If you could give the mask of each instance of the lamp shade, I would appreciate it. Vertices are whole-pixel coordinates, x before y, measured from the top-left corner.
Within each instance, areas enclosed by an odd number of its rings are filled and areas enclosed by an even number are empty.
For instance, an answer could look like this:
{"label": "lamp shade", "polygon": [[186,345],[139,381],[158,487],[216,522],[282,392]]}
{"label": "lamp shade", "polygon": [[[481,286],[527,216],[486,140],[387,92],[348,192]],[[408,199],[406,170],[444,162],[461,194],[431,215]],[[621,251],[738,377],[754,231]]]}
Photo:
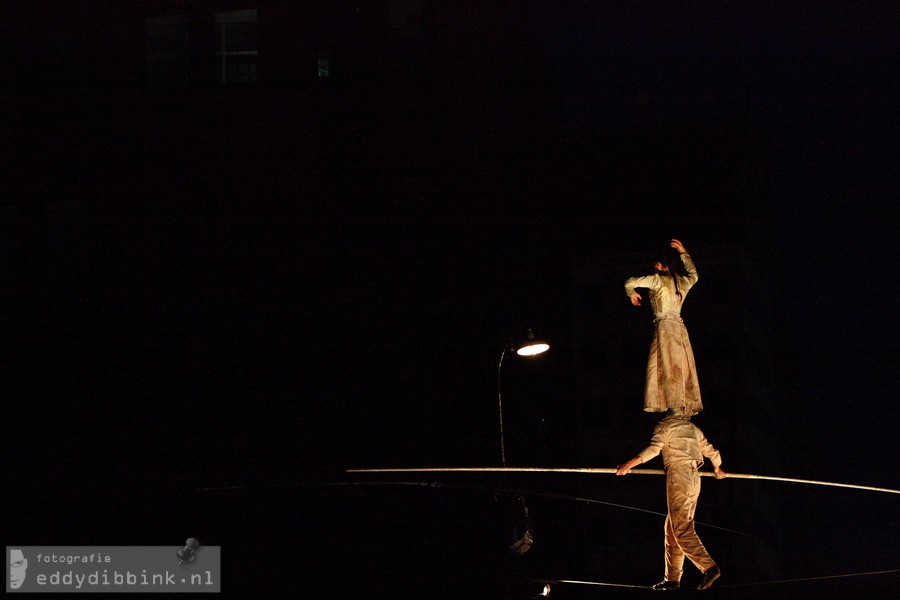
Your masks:
{"label": "lamp shade", "polygon": [[540,354],[547,351],[550,347],[548,343],[542,339],[536,338],[531,329],[529,329],[527,334],[524,338],[517,340],[514,346],[516,353],[521,356],[532,356]]}

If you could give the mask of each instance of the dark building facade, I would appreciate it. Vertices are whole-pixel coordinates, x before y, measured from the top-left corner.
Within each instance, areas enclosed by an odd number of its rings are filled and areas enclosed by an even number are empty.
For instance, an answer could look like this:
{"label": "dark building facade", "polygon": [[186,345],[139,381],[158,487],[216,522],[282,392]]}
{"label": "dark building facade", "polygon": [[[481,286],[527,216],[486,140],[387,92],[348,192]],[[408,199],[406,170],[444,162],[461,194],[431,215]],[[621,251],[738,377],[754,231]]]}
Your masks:
{"label": "dark building facade", "polygon": [[[595,84],[607,110],[593,125],[568,119],[562,89],[565,84],[529,4],[496,0],[469,9],[452,3],[400,0],[378,2],[174,1],[100,3],[3,2],[7,20],[2,35],[7,121],[3,208],[9,278],[10,348],[19,348],[20,368],[8,367],[20,395],[52,393],[32,406],[51,444],[33,449],[39,462],[83,441],[67,420],[90,422],[98,411],[117,423],[83,453],[97,459],[135,440],[145,454],[116,457],[119,471],[169,487],[193,481],[197,464],[212,479],[287,469],[341,468],[367,461],[481,464],[497,459],[495,362],[510,332],[527,321],[557,336],[556,355],[528,373],[525,365],[507,365],[511,465],[614,467],[646,444],[654,419],[640,411],[651,315],[628,305],[621,282],[640,271],[653,251],[671,237],[683,239],[701,271],[684,313],[694,346],[706,411],[697,419],[736,472],[772,472],[783,459],[782,377],[773,290],[778,284],[771,253],[767,146],[740,94],[688,91],[694,110],[668,114],[643,82]],[[703,538],[751,579],[787,563],[779,548],[777,500],[770,489],[706,483],[699,518],[743,533],[774,532],[761,541],[717,530]],[[600,577],[611,570],[634,579],[654,576],[662,558],[660,524],[639,514],[605,521],[586,507],[573,534],[544,528],[541,536],[575,541],[561,570]],[[578,480],[577,493],[630,505],[666,509],[658,478]],[[623,548],[648,559],[638,566],[618,563]],[[173,476],[140,462],[178,464]],[[48,355],[54,367],[35,389],[30,380],[43,373]],[[187,415],[173,426],[160,418],[162,412]],[[186,458],[176,440],[197,442]]]}

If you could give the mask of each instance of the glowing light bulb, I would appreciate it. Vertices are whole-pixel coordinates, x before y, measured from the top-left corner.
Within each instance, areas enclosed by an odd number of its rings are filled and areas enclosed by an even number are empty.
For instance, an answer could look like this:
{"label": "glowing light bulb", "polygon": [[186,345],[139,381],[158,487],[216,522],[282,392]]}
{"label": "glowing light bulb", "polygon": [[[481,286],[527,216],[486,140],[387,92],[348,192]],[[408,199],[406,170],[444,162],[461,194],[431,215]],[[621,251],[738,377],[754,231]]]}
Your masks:
{"label": "glowing light bulb", "polygon": [[549,344],[542,342],[536,342],[522,347],[516,350],[518,355],[523,356],[532,356],[540,354],[547,351],[549,348]]}

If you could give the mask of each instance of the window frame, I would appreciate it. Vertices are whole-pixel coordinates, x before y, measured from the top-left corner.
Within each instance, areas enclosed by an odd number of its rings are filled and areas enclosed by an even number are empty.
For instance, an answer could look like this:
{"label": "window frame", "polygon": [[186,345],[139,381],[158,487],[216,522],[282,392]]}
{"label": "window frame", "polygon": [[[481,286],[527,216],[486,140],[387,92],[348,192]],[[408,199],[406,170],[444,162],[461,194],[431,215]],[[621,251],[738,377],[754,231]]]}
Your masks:
{"label": "window frame", "polygon": [[[228,24],[247,23],[259,24],[258,9],[240,9],[242,10],[216,11],[215,16],[216,57],[218,64],[218,82],[223,85],[255,85],[258,81],[258,62],[259,50],[258,31],[254,42],[255,50],[228,50],[227,41]],[[251,56],[255,58],[253,62],[254,67],[252,76],[252,80],[228,81],[228,58],[238,56]]]}

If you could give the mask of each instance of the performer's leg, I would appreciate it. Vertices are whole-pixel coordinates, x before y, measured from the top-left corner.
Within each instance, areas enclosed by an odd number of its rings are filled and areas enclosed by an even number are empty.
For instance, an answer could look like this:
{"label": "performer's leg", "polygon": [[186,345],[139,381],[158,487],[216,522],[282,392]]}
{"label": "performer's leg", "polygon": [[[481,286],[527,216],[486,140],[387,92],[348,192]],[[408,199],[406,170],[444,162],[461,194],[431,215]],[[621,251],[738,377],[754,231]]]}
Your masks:
{"label": "performer's leg", "polygon": [[700,488],[700,476],[696,469],[690,466],[670,468],[667,473],[669,512],[668,518],[671,524],[672,532],[681,551],[703,572],[715,565],[715,564],[696,533],[694,525],[694,519]]}
{"label": "performer's leg", "polygon": [[680,581],[683,572],[684,554],[677,542],[670,517],[667,515],[665,522],[665,581]]}

